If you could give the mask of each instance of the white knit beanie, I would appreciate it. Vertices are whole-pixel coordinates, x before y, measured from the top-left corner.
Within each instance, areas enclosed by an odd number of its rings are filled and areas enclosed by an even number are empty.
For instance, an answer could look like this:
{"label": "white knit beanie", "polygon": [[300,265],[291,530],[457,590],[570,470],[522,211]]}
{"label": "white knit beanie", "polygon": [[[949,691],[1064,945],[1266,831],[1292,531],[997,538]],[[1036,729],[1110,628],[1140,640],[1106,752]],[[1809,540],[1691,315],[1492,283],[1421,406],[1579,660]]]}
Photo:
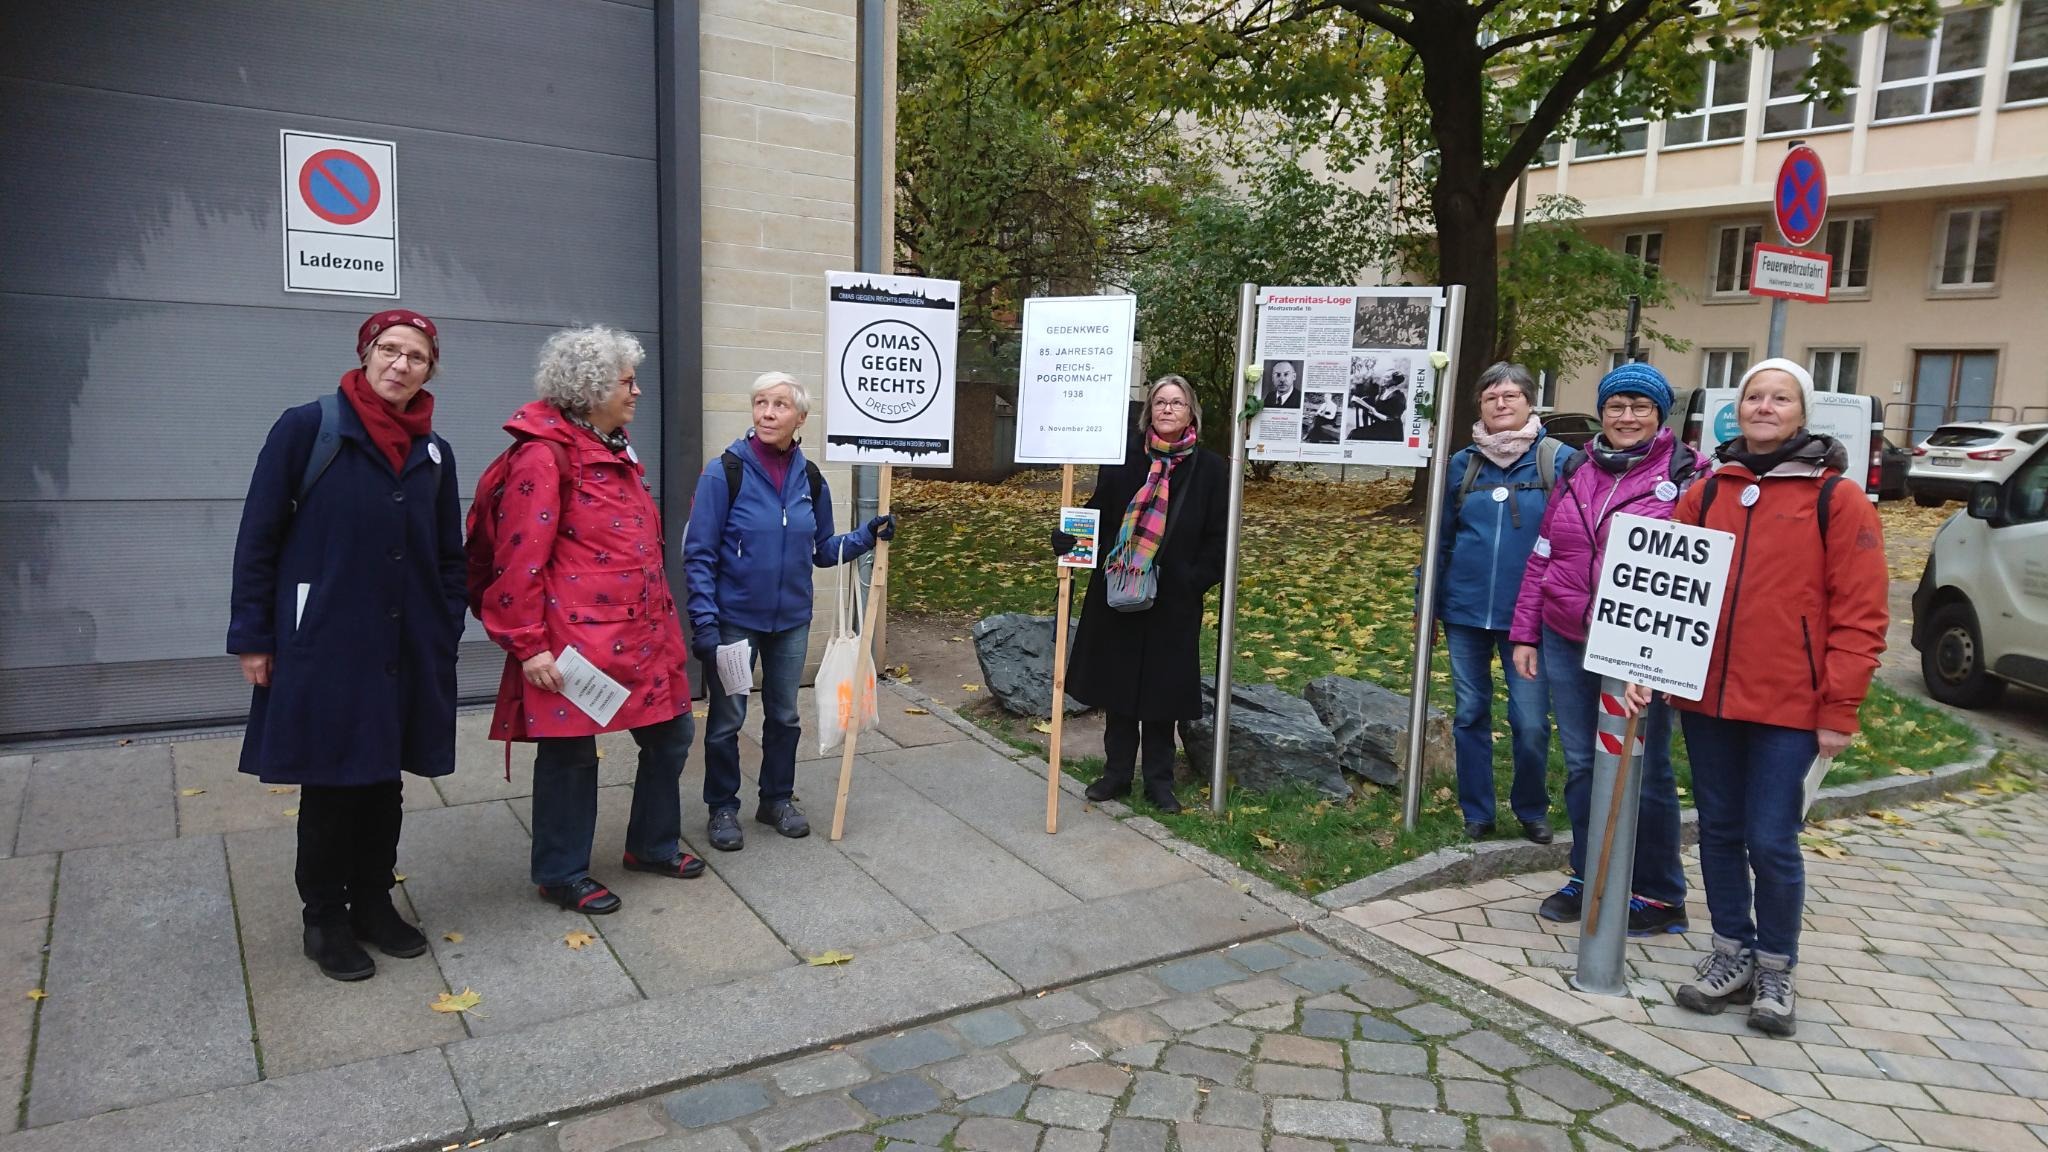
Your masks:
{"label": "white knit beanie", "polygon": [[1738,399],[1742,394],[1749,381],[1761,372],[1768,370],[1777,370],[1790,375],[1800,386],[1802,393],[1803,423],[1810,421],[1813,413],[1813,401],[1815,386],[1812,376],[1806,367],[1792,360],[1780,357],[1772,357],[1760,361],[1750,366],[1741,378],[1738,387]]}

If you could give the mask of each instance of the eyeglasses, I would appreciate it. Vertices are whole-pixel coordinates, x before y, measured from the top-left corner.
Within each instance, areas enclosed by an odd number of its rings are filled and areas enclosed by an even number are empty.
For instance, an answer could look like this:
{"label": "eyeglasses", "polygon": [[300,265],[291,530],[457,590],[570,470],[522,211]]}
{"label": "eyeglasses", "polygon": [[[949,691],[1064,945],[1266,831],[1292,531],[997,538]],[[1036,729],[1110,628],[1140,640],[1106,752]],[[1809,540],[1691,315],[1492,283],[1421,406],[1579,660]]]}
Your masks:
{"label": "eyeglasses", "polygon": [[1615,417],[1626,416],[1647,417],[1656,415],[1656,406],[1648,400],[1634,403],[1610,402],[1602,408],[1603,416]]}
{"label": "eyeglasses", "polygon": [[1166,411],[1188,410],[1190,406],[1186,401],[1177,399],[1159,399],[1152,402],[1152,406],[1155,410]]}
{"label": "eyeglasses", "polygon": [[404,359],[412,368],[425,368],[431,361],[427,355],[409,351],[397,345],[389,343],[377,343],[373,350],[386,360]]}

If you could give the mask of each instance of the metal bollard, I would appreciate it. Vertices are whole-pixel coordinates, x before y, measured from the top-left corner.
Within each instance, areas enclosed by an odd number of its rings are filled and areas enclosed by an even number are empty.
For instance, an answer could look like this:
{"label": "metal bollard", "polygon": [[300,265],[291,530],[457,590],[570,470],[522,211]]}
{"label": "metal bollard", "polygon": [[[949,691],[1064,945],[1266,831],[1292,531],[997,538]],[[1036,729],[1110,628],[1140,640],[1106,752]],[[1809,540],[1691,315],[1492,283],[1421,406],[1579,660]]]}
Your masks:
{"label": "metal bollard", "polygon": [[1611,677],[1602,677],[1588,827],[1587,866],[1577,969],[1570,982],[1578,990],[1599,995],[1627,995],[1624,954],[1640,798],[1643,739],[1639,730],[1643,716],[1625,716],[1622,696],[1627,685]]}

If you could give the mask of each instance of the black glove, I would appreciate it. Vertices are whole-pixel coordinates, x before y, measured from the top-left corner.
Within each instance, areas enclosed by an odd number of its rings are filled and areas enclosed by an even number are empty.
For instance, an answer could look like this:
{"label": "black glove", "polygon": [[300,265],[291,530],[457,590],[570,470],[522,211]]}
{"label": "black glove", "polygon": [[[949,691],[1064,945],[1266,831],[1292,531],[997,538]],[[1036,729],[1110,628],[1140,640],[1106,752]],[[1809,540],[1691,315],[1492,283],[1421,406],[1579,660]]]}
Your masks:
{"label": "black glove", "polygon": [[1050,543],[1055,556],[1064,556],[1070,554],[1077,546],[1080,540],[1075,536],[1055,529],[1050,535]]}
{"label": "black glove", "polygon": [[691,651],[706,667],[715,666],[715,653],[721,642],[719,634],[715,626],[693,626],[690,644]]}
{"label": "black glove", "polygon": [[866,525],[870,533],[876,540],[883,541],[893,540],[896,524],[894,513],[877,516]]}

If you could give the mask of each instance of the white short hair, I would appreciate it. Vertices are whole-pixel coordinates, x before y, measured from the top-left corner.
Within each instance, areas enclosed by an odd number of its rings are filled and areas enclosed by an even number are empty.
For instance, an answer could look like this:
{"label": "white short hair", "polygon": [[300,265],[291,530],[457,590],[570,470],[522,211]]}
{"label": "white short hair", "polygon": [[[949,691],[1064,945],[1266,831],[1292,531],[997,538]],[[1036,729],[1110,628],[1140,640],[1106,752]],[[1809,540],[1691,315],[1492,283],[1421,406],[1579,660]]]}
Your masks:
{"label": "white short hair", "polygon": [[753,401],[769,390],[778,386],[788,388],[797,411],[806,417],[811,409],[811,397],[803,385],[792,375],[779,371],[768,371],[755,378],[750,390],[750,408]]}
{"label": "white short hair", "polygon": [[644,348],[630,333],[600,325],[560,330],[549,337],[541,350],[534,382],[538,397],[572,414],[585,415],[610,395],[623,373],[636,367],[644,358]]}

